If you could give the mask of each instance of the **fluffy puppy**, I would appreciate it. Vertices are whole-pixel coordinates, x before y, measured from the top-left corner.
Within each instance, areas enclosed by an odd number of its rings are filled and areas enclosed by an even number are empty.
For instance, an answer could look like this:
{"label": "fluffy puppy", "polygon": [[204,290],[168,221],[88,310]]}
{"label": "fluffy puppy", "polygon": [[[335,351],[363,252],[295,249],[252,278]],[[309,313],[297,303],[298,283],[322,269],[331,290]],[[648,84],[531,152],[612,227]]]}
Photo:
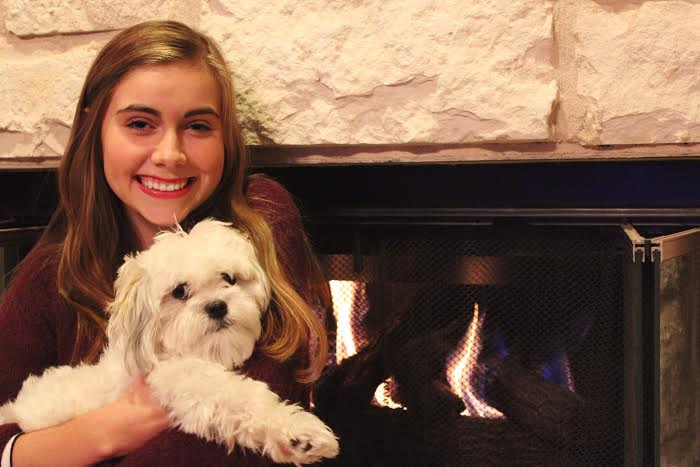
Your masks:
{"label": "fluffy puppy", "polygon": [[229,224],[207,219],[195,225],[189,233],[180,230],[158,234],[151,248],[134,256],[126,257],[115,284],[115,301],[109,305],[108,344],[96,365],[64,366],[47,369],[42,376],[29,376],[16,399],[0,407],[0,423],[17,422],[25,432],[59,424],[80,414],[102,406],[118,397],[139,372],[148,372],[147,380],[159,401],[168,409],[173,425],[184,431],[224,445],[231,450],[237,445],[268,455],[274,462],[303,464],[338,455],[338,442],[331,430],[317,417],[298,406],[283,401],[264,384],[230,370],[241,366],[251,355],[261,332],[261,315],[268,307],[271,295],[269,283],[249,240]]}

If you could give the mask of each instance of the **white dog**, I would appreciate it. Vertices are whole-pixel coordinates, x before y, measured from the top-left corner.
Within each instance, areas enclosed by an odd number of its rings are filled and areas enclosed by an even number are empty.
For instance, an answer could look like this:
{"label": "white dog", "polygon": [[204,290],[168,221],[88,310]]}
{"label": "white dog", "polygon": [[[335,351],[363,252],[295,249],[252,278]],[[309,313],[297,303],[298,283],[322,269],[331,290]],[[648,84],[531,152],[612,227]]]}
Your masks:
{"label": "white dog", "polygon": [[157,234],[153,247],[133,257],[127,257],[119,270],[115,286],[115,301],[109,305],[108,344],[99,362],[94,365],[64,366],[47,369],[41,377],[29,376],[15,400],[0,407],[0,423],[17,422],[25,432],[59,424],[116,399],[139,372],[148,372],[148,381],[154,394],[169,412],[173,425],[184,431],[221,444],[232,450],[236,444],[268,456],[276,462],[302,464],[315,462],[324,457],[335,457],[339,450],[337,439],[320,419],[298,406],[284,402],[264,384],[230,370],[241,366],[251,355],[261,332],[261,313],[266,312],[270,299],[270,285],[249,241],[229,224],[208,219],[197,224],[188,234],[181,230]]}

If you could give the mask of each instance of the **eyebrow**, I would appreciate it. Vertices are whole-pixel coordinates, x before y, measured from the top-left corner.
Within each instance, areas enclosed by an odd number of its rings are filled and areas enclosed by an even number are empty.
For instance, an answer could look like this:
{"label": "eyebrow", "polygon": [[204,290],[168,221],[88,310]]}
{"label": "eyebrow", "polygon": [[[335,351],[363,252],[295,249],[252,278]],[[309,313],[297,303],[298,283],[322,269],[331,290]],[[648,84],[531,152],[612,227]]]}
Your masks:
{"label": "eyebrow", "polygon": [[[133,104],[117,111],[118,114],[121,113],[133,111],[147,113],[155,116],[160,117],[161,113],[157,110],[148,106],[136,105]],[[216,117],[220,119],[219,114],[211,107],[208,106],[206,107],[197,108],[187,111],[183,117],[187,118],[198,115],[211,115]]]}

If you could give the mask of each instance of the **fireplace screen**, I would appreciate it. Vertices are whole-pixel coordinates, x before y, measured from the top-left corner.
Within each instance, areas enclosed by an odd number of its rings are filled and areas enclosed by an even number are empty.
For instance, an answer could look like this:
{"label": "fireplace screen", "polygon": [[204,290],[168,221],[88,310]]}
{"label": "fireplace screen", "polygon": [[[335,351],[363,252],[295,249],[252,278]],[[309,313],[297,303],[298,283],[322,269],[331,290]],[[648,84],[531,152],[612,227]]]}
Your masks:
{"label": "fireplace screen", "polygon": [[630,258],[629,245],[619,228],[505,227],[391,227],[362,227],[344,235],[340,231],[316,240],[330,283],[333,305],[328,317],[333,353],[325,374],[313,390],[316,409],[340,434],[343,454],[336,465],[397,466],[531,465],[535,466],[622,465],[624,461],[624,265]]}

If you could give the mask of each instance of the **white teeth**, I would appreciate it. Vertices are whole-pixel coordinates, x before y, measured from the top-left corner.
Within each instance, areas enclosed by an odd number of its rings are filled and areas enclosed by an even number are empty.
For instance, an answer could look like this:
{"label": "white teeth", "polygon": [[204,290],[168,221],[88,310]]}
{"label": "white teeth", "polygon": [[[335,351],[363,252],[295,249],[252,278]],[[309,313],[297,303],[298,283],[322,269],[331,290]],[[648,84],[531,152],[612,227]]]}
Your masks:
{"label": "white teeth", "polygon": [[145,178],[141,178],[141,183],[146,187],[150,189],[161,191],[177,191],[183,189],[187,184],[187,179],[183,182],[175,184],[171,183],[167,183],[157,182],[150,179]]}

